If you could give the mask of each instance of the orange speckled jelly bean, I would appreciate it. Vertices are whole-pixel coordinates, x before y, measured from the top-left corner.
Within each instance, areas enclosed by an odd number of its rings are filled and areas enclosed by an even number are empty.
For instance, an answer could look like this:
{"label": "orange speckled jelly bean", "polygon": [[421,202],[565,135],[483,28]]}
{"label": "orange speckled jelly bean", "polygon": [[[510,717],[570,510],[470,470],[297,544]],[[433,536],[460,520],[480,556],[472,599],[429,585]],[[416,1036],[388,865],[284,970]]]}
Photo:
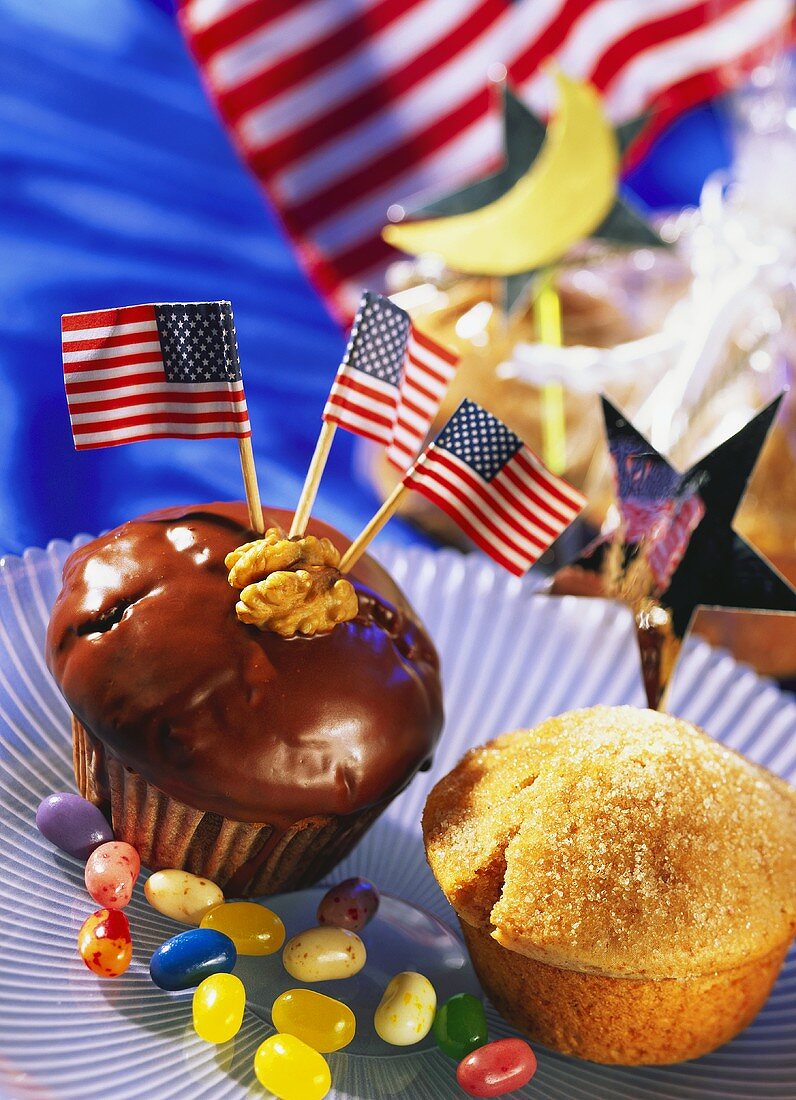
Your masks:
{"label": "orange speckled jelly bean", "polygon": [[124,913],[119,910],[100,909],[89,916],[84,922],[78,934],[78,950],[86,966],[96,974],[102,977],[116,977],[124,973],[129,966],[132,958],[132,944],[129,923]]}

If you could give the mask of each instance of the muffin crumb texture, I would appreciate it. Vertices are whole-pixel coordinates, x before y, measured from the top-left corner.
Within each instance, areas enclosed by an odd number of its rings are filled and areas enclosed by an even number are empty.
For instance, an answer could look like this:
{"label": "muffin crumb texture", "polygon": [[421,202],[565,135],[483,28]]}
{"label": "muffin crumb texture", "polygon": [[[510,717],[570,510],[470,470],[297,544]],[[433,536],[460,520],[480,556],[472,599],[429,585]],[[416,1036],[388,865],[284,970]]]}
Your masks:
{"label": "muffin crumb texture", "polygon": [[424,815],[427,854],[434,874],[461,919],[476,929],[486,929],[501,946],[553,966],[616,977],[677,978],[718,973],[773,952],[796,928],[796,790],[718,743],[687,722],[644,709],[596,707],[551,718],[533,730],[507,734],[470,753],[431,792]]}

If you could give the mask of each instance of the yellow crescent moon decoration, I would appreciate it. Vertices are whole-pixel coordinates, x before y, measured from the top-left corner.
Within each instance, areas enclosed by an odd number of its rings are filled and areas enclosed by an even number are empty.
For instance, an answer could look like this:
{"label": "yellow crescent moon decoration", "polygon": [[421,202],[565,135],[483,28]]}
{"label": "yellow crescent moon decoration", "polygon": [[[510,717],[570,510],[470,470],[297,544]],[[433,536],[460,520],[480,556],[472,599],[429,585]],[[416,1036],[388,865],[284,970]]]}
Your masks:
{"label": "yellow crescent moon decoration", "polygon": [[614,131],[604,112],[599,95],[592,86],[555,73],[560,107],[547,132],[543,147],[524,175],[501,197],[473,212],[384,227],[383,238],[407,254],[434,253],[440,255],[451,269],[464,273],[503,276],[525,272],[557,262],[573,244],[591,235],[607,215],[615,202],[619,164],[619,149]]}

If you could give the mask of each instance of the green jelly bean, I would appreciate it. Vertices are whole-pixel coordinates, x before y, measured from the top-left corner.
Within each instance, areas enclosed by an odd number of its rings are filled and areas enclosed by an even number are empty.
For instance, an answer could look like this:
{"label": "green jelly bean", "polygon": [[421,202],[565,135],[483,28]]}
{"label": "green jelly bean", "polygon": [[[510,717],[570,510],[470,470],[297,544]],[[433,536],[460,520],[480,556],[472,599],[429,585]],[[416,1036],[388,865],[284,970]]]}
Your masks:
{"label": "green jelly bean", "polygon": [[452,996],[438,1008],[432,1026],[433,1035],[442,1051],[454,1060],[459,1061],[488,1042],[488,1030],[484,1007],[481,1000],[471,994],[463,993]]}

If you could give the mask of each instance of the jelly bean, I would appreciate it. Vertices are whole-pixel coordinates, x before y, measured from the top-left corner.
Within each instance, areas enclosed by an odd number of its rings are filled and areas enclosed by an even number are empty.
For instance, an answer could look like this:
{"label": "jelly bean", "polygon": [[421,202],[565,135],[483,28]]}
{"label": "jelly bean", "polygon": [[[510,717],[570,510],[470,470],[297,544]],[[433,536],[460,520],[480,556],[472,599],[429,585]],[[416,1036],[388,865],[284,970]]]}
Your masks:
{"label": "jelly bean", "polygon": [[460,1062],[456,1074],[458,1084],[470,1096],[481,1098],[495,1098],[521,1088],[531,1080],[537,1068],[536,1057],[526,1041],[514,1038],[495,1041],[479,1048],[471,1053]]}
{"label": "jelly bean", "polygon": [[278,1032],[295,1036],[320,1053],[330,1053],[341,1049],[351,1043],[356,1031],[356,1018],[350,1008],[340,1001],[308,989],[287,990],[275,1000],[272,1007],[272,1023]]}
{"label": "jelly bean", "polygon": [[488,1030],[483,1002],[472,994],[462,993],[453,996],[440,1006],[435,1016],[433,1024],[433,1034],[439,1046],[445,1054],[458,1061],[476,1049],[485,1045],[488,1039]]}
{"label": "jelly bean", "polygon": [[313,928],[300,933],[289,940],[284,949],[283,964],[288,973],[296,979],[307,982],[317,982],[351,977],[360,971],[366,962],[366,950],[362,941],[355,933],[339,928],[327,926]]}
{"label": "jelly bean", "polygon": [[132,959],[132,944],[128,920],[121,911],[104,908],[96,911],[85,920],[78,933],[78,950],[86,966],[97,975],[104,977],[117,977],[126,971]]}
{"label": "jelly bean", "polygon": [[217,973],[203,979],[194,992],[192,1006],[193,1025],[198,1036],[207,1042],[217,1044],[223,1043],[234,1037],[241,1027],[246,1000],[245,987],[238,977],[229,973]]}
{"label": "jelly bean", "polygon": [[50,795],[41,802],[36,813],[36,825],[45,838],[62,850],[84,861],[99,845],[114,839],[113,831],[100,810],[90,802],[78,795],[66,792],[58,792]]}
{"label": "jelly bean", "polygon": [[350,931],[358,932],[374,917],[379,905],[379,893],[375,886],[366,879],[356,877],[345,880],[338,885],[331,888],[324,896],[318,906],[317,917],[319,925],[330,925],[344,928]]}
{"label": "jelly bean", "polygon": [[156,985],[165,990],[180,990],[197,986],[208,976],[219,973],[230,973],[234,968],[237,956],[234,944],[230,938],[215,930],[197,928],[176,935],[157,948],[150,959],[150,974]]}
{"label": "jelly bean", "polygon": [[285,930],[283,922],[274,912],[262,905],[253,902],[240,901],[225,903],[217,906],[203,916],[200,924],[200,928],[212,928],[225,934],[233,940],[238,954],[252,956],[270,955],[281,948],[285,939]]}
{"label": "jelly bean", "polygon": [[123,909],[131,899],[133,888],[140,870],[140,859],[136,850],[130,845],[123,842],[111,841],[101,845],[92,852],[87,861],[85,871],[85,881],[88,892],[95,901],[110,909]]}
{"label": "jelly bean", "polygon": [[427,978],[417,972],[402,972],[394,977],[387,986],[374,1015],[374,1024],[378,1035],[387,1043],[398,1046],[407,1046],[418,1042],[426,1036],[431,1028],[436,1008],[436,995],[433,987]]}
{"label": "jelly bean", "polygon": [[160,870],[149,877],[144,887],[145,895],[149,903],[161,913],[184,924],[199,925],[202,919],[207,912],[224,901],[223,893],[217,885],[209,880],[178,869]]}
{"label": "jelly bean", "polygon": [[261,1044],[254,1056],[254,1069],[259,1082],[279,1100],[323,1100],[331,1086],[331,1076],[328,1064],[321,1054],[294,1036],[278,1034],[270,1037]]}

